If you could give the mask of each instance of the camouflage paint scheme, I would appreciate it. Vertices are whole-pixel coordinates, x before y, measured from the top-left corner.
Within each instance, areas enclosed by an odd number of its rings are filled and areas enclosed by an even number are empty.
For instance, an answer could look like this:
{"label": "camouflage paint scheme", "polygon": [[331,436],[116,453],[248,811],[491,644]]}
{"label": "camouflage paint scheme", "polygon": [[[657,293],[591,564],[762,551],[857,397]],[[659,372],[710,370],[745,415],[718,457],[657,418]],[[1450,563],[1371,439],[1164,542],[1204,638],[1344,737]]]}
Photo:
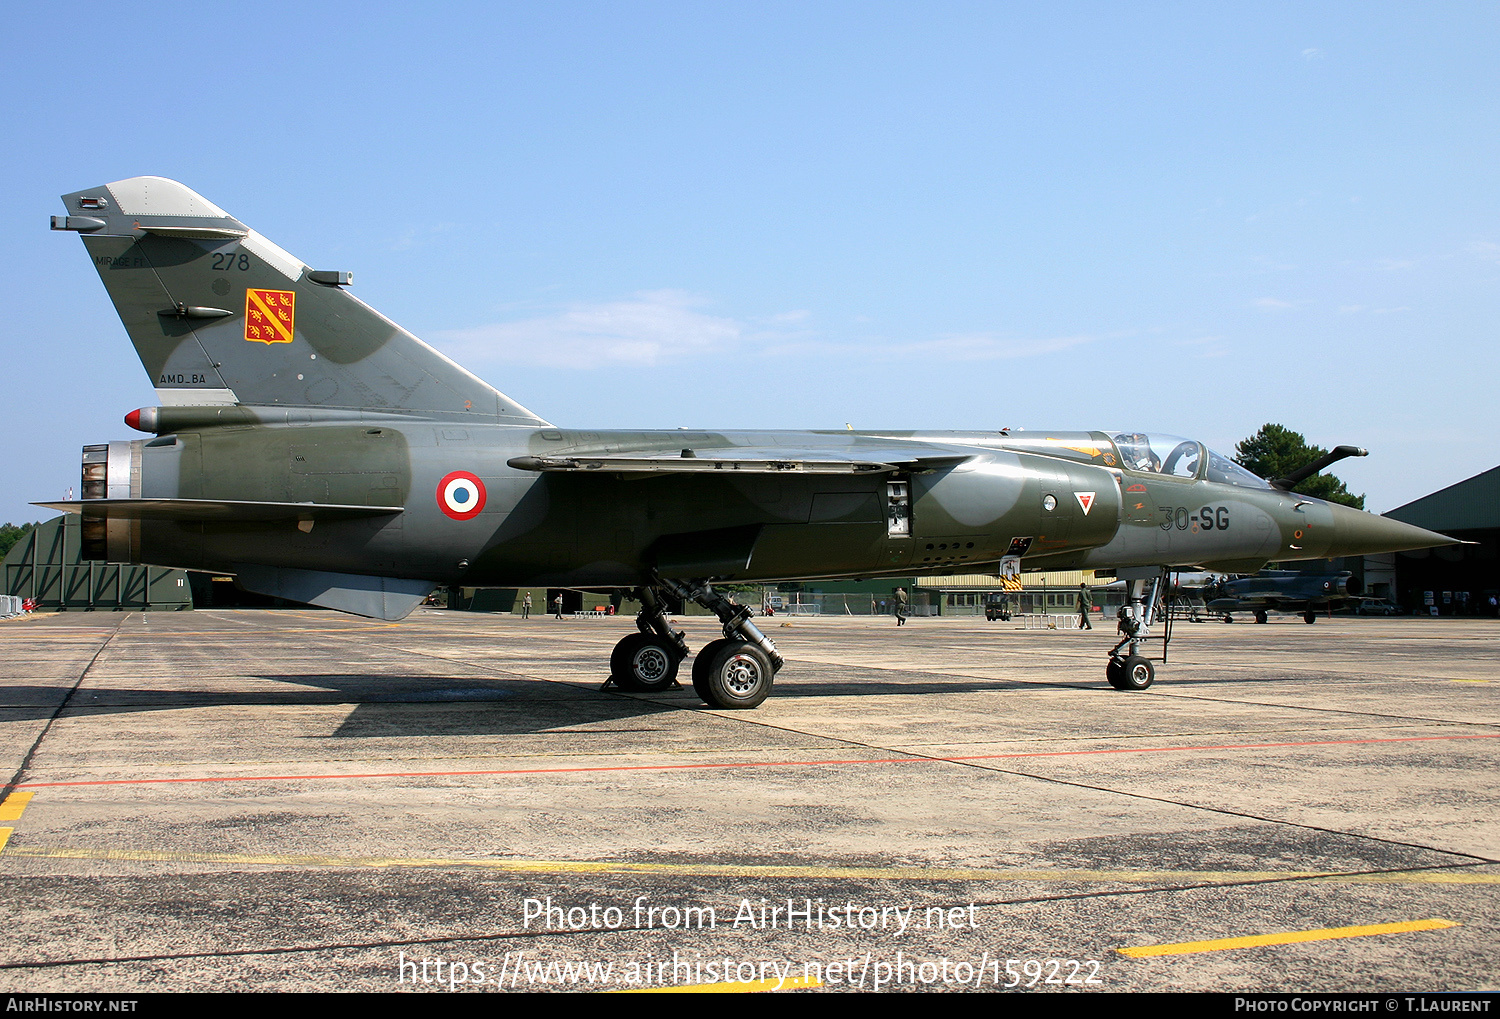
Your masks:
{"label": "camouflage paint scheme", "polygon": [[[1271,560],[1307,559],[1425,547],[1450,541],[1420,528],[1272,488],[1247,475],[1230,484],[1208,480],[1212,451],[1185,439],[1168,456],[1174,469],[1132,469],[1116,432],[576,431],[552,426],[354,298],[345,273],[313,270],[179,183],[146,176],[71,193],[53,228],[79,232],[162,404],[130,414],[126,421],[156,438],[109,444],[107,485],[76,504],[50,504],[107,522],[109,559],[236,574],[243,587],[370,615],[399,619],[436,585],[639,588],[661,577],[748,581],[986,571],[1017,550],[1026,569],[1192,566],[1249,573]],[[483,498],[483,510],[462,520],[444,509],[441,485],[457,471],[469,476],[453,499]],[[285,307],[285,330],[271,343],[250,336],[266,304]]]}
{"label": "camouflage paint scheme", "polygon": [[1263,570],[1252,576],[1225,580],[1212,589],[1212,598],[1205,605],[1209,611],[1221,614],[1226,622],[1232,621],[1231,613],[1238,611],[1251,611],[1257,623],[1265,623],[1267,610],[1302,611],[1304,622],[1314,623],[1318,609],[1330,610],[1334,604],[1359,596],[1363,585],[1351,572],[1300,572],[1277,570]]}

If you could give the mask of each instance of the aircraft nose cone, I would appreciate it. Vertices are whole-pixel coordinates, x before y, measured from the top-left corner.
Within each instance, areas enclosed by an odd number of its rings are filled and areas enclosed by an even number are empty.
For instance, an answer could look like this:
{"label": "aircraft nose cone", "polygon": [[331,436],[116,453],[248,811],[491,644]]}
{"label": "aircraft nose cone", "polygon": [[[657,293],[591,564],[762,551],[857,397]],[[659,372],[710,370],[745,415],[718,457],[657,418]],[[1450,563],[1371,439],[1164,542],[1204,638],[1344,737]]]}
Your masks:
{"label": "aircraft nose cone", "polygon": [[1370,554],[1424,548],[1458,543],[1457,539],[1410,524],[1331,503],[1333,515],[1334,538],[1325,555],[1330,557]]}

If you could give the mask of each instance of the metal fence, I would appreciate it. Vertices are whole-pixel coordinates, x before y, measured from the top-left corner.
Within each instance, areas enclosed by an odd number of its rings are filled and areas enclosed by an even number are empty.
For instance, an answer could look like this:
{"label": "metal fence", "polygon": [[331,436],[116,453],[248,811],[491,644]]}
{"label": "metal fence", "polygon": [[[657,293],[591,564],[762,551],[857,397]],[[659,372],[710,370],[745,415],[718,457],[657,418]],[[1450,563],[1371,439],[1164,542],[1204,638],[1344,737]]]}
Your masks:
{"label": "metal fence", "polygon": [[1078,629],[1080,618],[1077,613],[1062,615],[1039,613],[1024,613],[1012,617],[1021,620],[1022,628],[1027,630],[1042,629]]}
{"label": "metal fence", "polygon": [[[807,616],[813,615],[832,616],[880,616],[895,617],[895,600],[889,597],[873,599],[862,594],[783,594],[768,600],[776,615]],[[938,615],[937,607],[921,602],[908,605],[907,616],[919,616]],[[766,606],[756,606],[758,613]]]}

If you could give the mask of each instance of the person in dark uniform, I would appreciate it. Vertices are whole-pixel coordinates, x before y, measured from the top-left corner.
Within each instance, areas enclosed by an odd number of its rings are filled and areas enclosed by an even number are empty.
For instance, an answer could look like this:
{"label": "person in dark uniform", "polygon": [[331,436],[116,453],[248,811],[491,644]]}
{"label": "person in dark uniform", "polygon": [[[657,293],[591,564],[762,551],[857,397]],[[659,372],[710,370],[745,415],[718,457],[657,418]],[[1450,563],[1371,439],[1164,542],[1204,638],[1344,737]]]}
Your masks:
{"label": "person in dark uniform", "polygon": [[904,625],[907,619],[908,600],[908,596],[904,588],[897,588],[895,592],[895,611],[898,626]]}
{"label": "person in dark uniform", "polygon": [[1077,599],[1077,606],[1080,618],[1079,627],[1085,629],[1092,629],[1089,617],[1093,607],[1091,593],[1085,583],[1081,583]]}
{"label": "person in dark uniform", "polygon": [[528,590],[524,595],[522,606],[522,619],[528,619],[532,606],[532,599],[531,594]]}

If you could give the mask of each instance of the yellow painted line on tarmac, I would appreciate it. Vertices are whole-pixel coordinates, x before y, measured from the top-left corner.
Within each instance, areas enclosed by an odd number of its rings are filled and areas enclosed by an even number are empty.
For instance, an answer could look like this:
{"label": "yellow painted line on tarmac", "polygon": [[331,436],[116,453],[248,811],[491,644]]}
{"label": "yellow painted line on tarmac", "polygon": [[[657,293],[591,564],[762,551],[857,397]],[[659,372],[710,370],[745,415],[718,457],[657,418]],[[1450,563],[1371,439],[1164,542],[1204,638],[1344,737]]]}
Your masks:
{"label": "yellow painted line on tarmac", "polygon": [[12,791],[0,804],[0,821],[15,821],[20,819],[34,793],[26,791]]}
{"label": "yellow painted line on tarmac", "polygon": [[1202,953],[1217,951],[1266,946],[1441,929],[1459,926],[1456,922],[1435,918],[1408,922],[1330,928],[1171,944],[1116,949],[1119,954],[1133,958]]}
{"label": "yellow painted line on tarmac", "polygon": [[809,976],[800,978],[770,979],[741,982],[728,982],[648,988],[635,988],[619,990],[611,993],[760,993],[822,987],[822,982]]}
{"label": "yellow painted line on tarmac", "polygon": [[4,853],[3,852],[13,831],[13,828],[7,827],[0,827],[0,853]]}
{"label": "yellow painted line on tarmac", "polygon": [[101,848],[17,846],[5,854],[7,858],[296,867],[375,868],[476,868],[505,873],[548,874],[641,874],[704,877],[950,881],[1118,883],[1183,883],[1200,884],[1287,880],[1366,884],[1500,884],[1500,874],[1463,871],[1412,871],[1366,874],[1284,871],[1164,871],[883,867],[824,867],[801,865],[727,865],[703,863],[646,863],[622,861],[577,861],[567,860],[205,853]]}

